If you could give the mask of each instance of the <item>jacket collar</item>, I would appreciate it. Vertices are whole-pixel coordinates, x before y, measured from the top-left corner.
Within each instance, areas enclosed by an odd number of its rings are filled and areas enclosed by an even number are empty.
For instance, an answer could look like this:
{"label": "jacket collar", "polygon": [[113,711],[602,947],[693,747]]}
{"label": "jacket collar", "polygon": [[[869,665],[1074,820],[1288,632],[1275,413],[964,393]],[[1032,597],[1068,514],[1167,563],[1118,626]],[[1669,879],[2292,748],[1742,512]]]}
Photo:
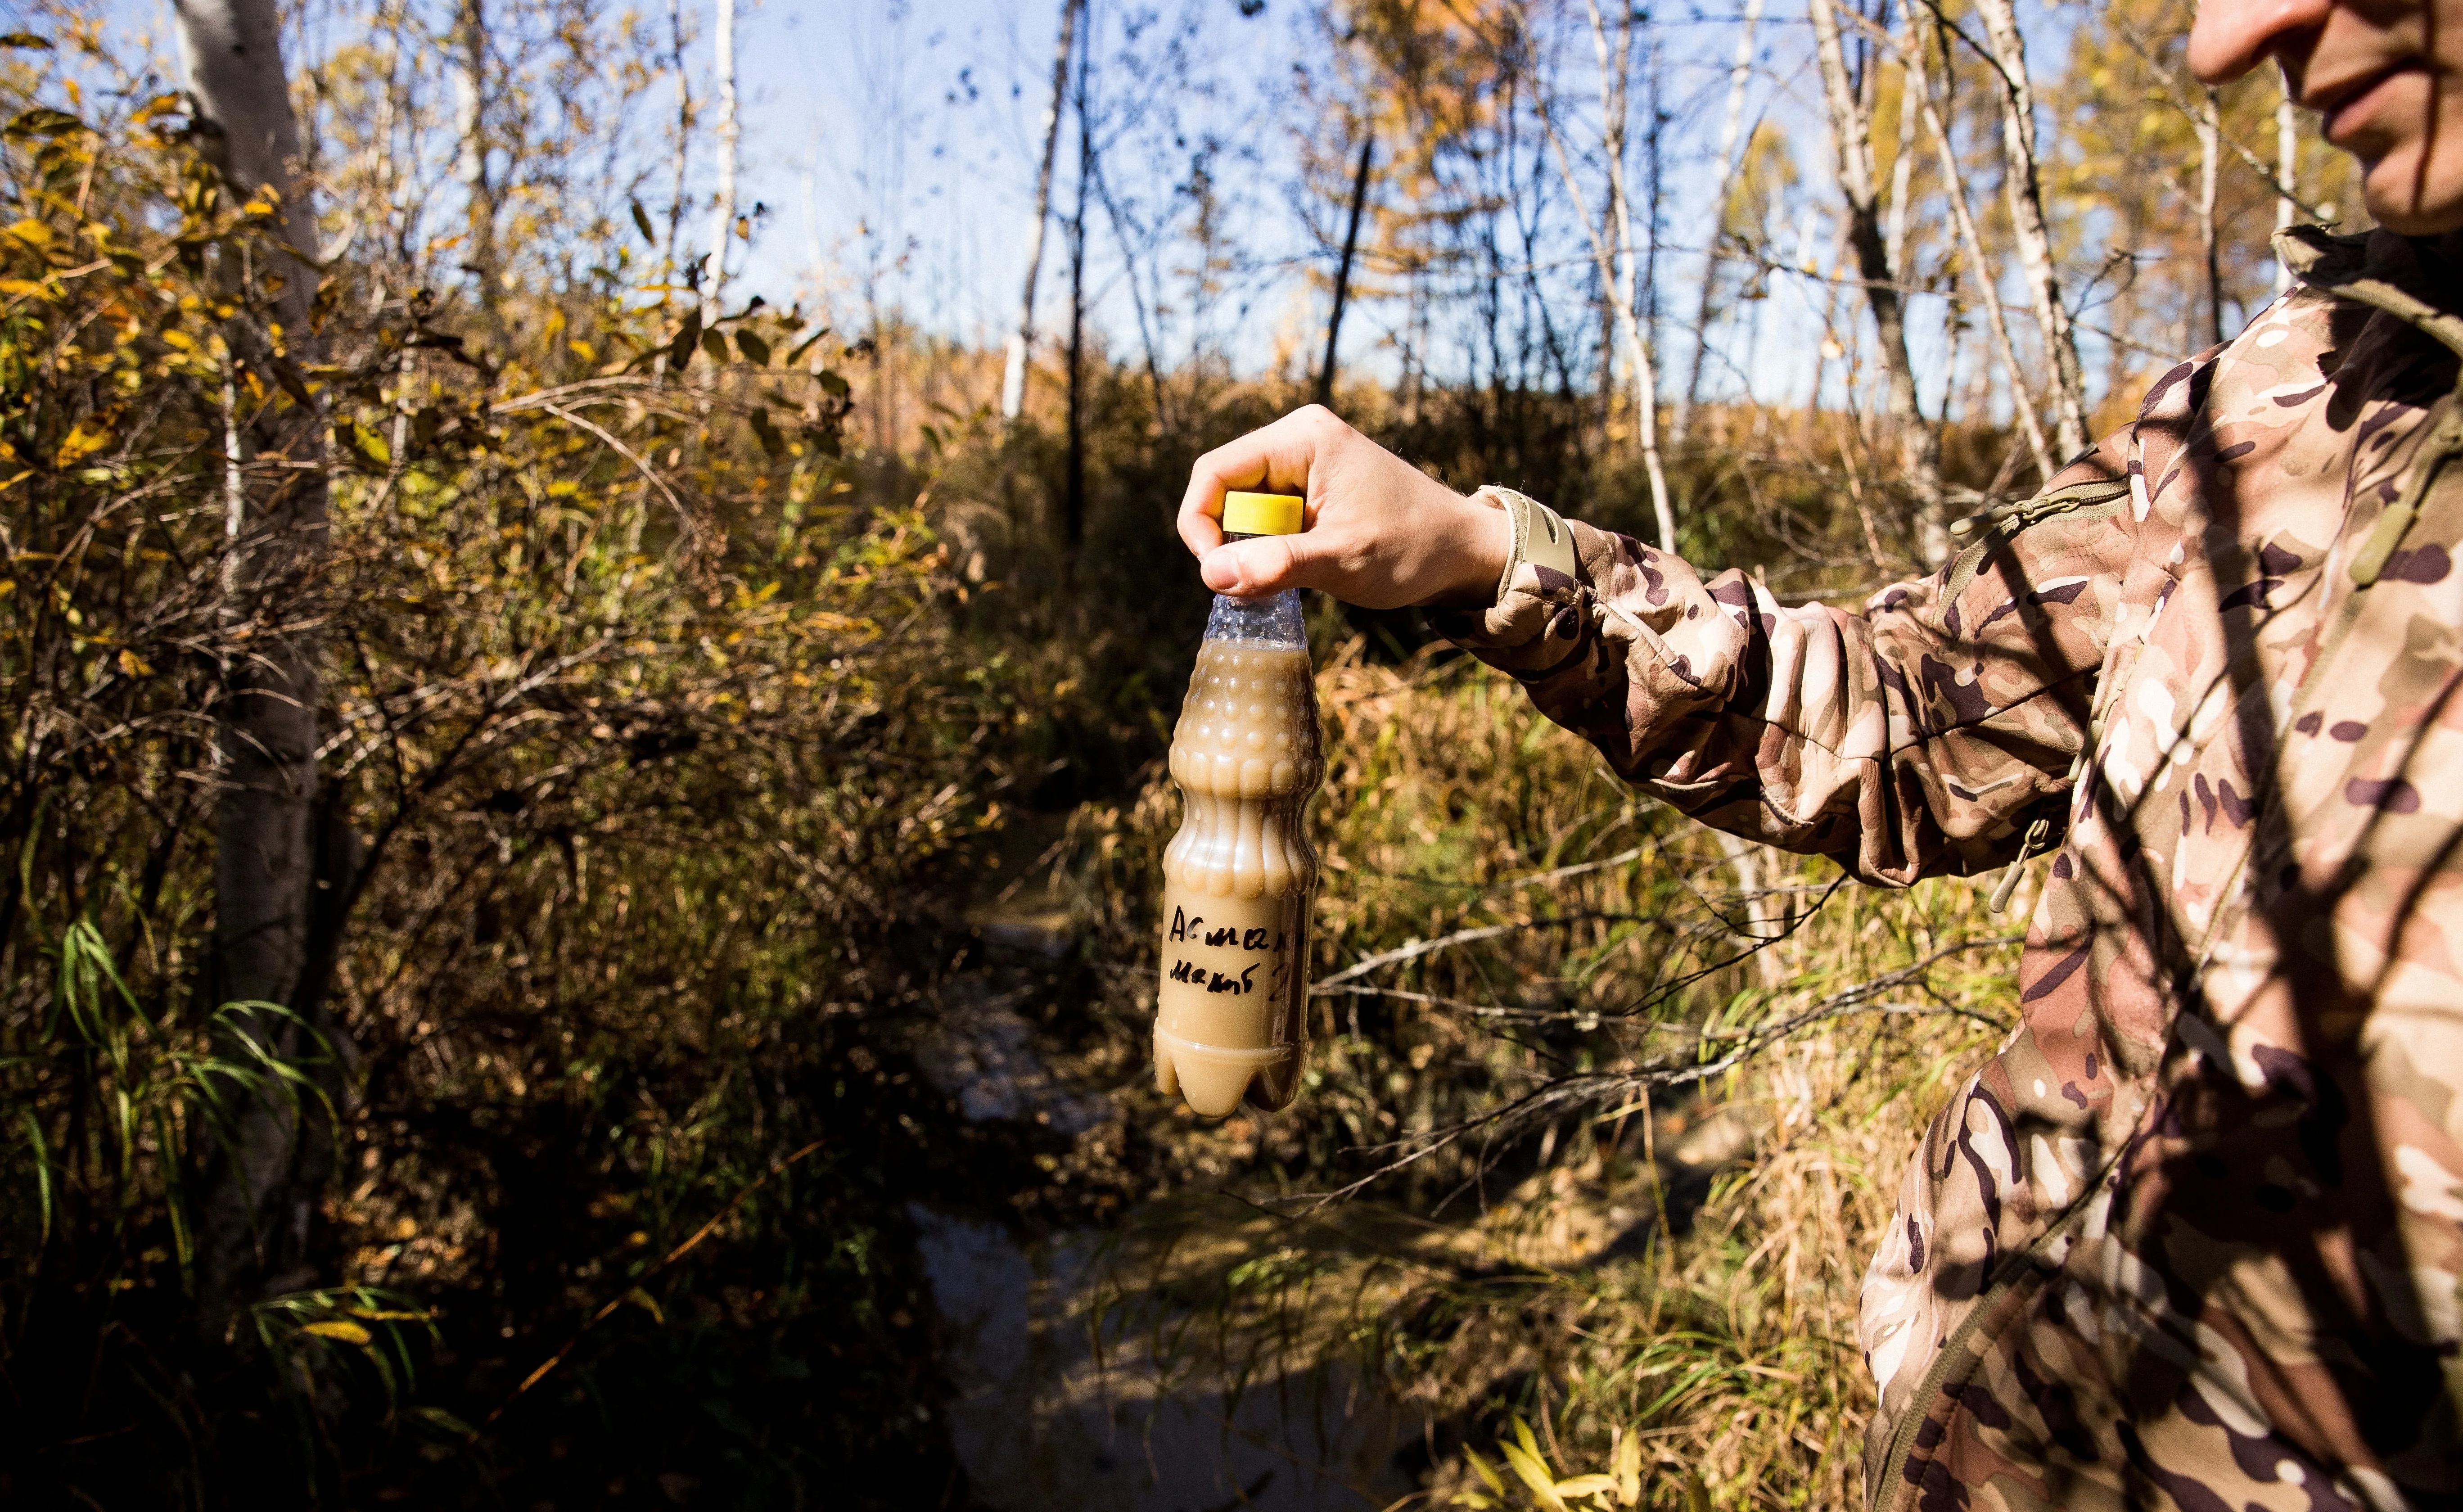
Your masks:
{"label": "jacket collar", "polygon": [[2463,252],[2463,236],[2413,239],[2380,230],[2360,235],[2335,235],[2320,226],[2297,226],[2277,231],[2272,241],[2278,256],[2301,282],[2362,302],[2416,327],[2463,358],[2463,275],[2457,274],[2457,252]]}

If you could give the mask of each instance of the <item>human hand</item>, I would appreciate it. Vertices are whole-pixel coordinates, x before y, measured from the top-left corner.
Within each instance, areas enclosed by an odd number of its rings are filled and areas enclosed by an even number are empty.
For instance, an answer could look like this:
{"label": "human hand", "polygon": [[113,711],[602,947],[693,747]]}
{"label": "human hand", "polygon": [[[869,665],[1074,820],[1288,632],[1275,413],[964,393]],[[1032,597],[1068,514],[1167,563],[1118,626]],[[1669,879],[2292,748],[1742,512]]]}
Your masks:
{"label": "human hand", "polygon": [[[1295,587],[1311,587],[1369,609],[1493,596],[1511,554],[1511,522],[1502,509],[1455,493],[1364,437],[1321,405],[1310,405],[1199,458],[1178,515],[1179,534],[1199,561],[1206,584],[1221,593],[1252,598]],[[1219,522],[1226,490],[1298,493],[1304,496],[1303,530],[1297,534],[1226,543]]]}

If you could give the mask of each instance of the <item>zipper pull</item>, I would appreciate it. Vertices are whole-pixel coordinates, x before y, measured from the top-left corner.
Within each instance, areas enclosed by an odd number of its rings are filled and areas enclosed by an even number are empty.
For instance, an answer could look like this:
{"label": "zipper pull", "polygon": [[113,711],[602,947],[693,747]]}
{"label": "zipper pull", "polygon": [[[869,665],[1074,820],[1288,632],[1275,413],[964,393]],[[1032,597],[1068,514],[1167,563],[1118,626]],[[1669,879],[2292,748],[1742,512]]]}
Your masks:
{"label": "zipper pull", "polygon": [[2027,862],[2036,854],[2048,836],[2050,828],[2050,817],[2039,817],[2030,826],[2024,837],[2017,856],[2005,870],[1990,900],[1989,910],[1996,914],[2006,911]]}

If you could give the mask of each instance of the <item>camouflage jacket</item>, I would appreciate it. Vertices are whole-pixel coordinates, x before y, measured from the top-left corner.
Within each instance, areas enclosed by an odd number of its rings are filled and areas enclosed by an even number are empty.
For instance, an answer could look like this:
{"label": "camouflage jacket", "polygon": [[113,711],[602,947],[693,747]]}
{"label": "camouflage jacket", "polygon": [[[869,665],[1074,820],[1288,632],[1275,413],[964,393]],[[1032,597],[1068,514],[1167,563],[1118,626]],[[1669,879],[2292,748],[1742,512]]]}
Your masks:
{"label": "camouflage jacket", "polygon": [[1943,571],[1881,592],[1861,612],[1784,604],[1734,571],[1705,579],[1679,559],[1501,493],[1517,546],[1494,607],[1439,616],[1445,633],[1523,683],[1541,711],[1593,741],[1624,777],[1711,824],[1893,883],[2009,864],[2031,830],[2059,837],[2019,966],[2020,1027],[1942,1110],[1909,1166],[1864,1284],[1861,1336],[1882,1400],[1868,1442],[1867,1502],[1899,1509],[2176,1507],[2184,1512],[2463,1505],[2463,603],[2462,274],[2430,243],[2289,233],[2280,248],[2302,279],[2233,341],[2161,377],[2133,423],[2063,470],[2036,498],[1964,522],[1965,546]]}

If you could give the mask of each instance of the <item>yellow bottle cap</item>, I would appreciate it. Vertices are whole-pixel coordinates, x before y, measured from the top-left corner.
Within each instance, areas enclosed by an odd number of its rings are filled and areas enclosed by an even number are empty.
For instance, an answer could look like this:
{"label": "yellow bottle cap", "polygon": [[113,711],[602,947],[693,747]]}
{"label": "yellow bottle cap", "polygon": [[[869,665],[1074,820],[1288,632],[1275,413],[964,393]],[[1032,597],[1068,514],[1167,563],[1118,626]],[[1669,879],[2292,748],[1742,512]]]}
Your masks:
{"label": "yellow bottle cap", "polygon": [[1256,536],[1297,534],[1303,529],[1303,499],[1297,495],[1235,491],[1225,493],[1221,525],[1226,534]]}

